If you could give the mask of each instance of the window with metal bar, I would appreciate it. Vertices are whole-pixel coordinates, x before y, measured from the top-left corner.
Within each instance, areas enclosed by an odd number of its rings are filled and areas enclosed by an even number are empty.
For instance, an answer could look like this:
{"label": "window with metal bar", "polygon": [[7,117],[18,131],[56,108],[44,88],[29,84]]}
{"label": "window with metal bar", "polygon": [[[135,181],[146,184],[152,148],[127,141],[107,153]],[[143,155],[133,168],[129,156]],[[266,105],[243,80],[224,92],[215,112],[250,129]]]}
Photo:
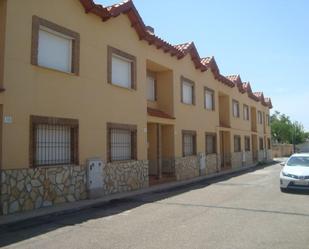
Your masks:
{"label": "window with metal bar", "polygon": [[111,160],[113,161],[117,161],[128,160],[132,159],[132,148],[131,131],[127,130],[119,129],[111,129]]}
{"label": "window with metal bar", "polygon": [[183,136],[183,156],[191,156],[196,154],[196,133],[193,131],[183,131],[182,138]]}
{"label": "window with metal bar", "polygon": [[216,134],[206,134],[206,154],[212,154],[216,153]]}
{"label": "window with metal bar", "polygon": [[78,148],[77,144],[78,128],[78,121],[74,120],[67,119],[51,118],[43,117],[31,116],[31,139],[30,144],[31,148],[30,159],[33,166],[65,165],[70,164],[78,164],[78,157],[77,152]]}
{"label": "window with metal bar", "polygon": [[136,143],[137,135],[137,127],[134,125],[107,123],[107,151],[108,161],[112,162],[116,161],[137,160],[137,141]]}
{"label": "window with metal bar", "polygon": [[260,150],[264,150],[264,139],[263,138],[259,138],[259,148]]}
{"label": "window with metal bar", "polygon": [[241,152],[241,137],[237,135],[235,135],[234,138],[234,152]]}
{"label": "window with metal bar", "polygon": [[250,146],[251,148],[250,143],[250,137],[249,136],[245,136],[245,151],[249,151],[251,150]]}

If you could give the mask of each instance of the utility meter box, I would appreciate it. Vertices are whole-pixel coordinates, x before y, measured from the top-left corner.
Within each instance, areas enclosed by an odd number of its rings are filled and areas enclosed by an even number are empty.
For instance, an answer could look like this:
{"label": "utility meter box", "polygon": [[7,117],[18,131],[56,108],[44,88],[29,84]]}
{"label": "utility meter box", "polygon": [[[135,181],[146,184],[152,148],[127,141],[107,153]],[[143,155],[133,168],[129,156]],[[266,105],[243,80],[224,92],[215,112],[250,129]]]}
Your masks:
{"label": "utility meter box", "polygon": [[204,153],[199,153],[198,155],[200,170],[200,176],[206,175],[206,157]]}
{"label": "utility meter box", "polygon": [[97,158],[92,158],[87,160],[87,187],[90,199],[101,197],[103,194],[103,162],[101,159]]}

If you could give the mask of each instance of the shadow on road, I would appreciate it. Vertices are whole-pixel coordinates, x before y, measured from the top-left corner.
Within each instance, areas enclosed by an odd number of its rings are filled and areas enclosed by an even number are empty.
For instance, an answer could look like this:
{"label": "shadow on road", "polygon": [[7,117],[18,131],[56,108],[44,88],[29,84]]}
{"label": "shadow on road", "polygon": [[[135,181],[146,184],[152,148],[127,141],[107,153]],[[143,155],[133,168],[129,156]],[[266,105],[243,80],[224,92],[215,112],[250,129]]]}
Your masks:
{"label": "shadow on road", "polygon": [[226,181],[234,177],[256,171],[274,165],[276,162],[272,164],[259,166],[245,171],[230,174],[226,176],[218,177],[189,184],[160,191],[155,191],[150,193],[138,195],[130,198],[114,200],[104,204],[96,205],[92,207],[67,214],[46,216],[32,219],[8,225],[0,226],[0,247],[12,244],[44,234],[63,227],[74,226],[82,226],[83,223],[93,219],[97,219],[119,214],[126,211],[133,209],[145,204],[152,203],[190,191],[200,189],[216,183]]}

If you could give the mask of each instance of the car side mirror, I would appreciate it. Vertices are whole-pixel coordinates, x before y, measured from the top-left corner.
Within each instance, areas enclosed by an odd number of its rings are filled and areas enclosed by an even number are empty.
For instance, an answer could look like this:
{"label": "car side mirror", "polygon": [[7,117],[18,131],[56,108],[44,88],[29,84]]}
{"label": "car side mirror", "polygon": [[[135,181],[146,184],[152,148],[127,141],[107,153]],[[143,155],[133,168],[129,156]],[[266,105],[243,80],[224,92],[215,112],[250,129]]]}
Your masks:
{"label": "car side mirror", "polygon": [[285,166],[285,162],[281,162],[280,164],[281,166]]}

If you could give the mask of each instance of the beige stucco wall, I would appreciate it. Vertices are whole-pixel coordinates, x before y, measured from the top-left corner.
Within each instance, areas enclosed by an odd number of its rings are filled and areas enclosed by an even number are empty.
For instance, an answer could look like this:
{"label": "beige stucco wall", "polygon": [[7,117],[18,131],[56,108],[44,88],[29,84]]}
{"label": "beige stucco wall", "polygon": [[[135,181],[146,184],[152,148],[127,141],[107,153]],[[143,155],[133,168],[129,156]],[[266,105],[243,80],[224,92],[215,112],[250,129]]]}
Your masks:
{"label": "beige stucco wall", "polygon": [[[205,152],[205,132],[216,132],[219,138],[218,92],[221,92],[231,96],[229,100],[232,109],[232,98],[239,99],[241,118],[236,121],[231,115],[231,140],[234,133],[243,135],[250,134],[250,122],[242,120],[243,113],[242,108],[244,103],[250,106],[256,106],[257,110],[268,112],[267,108],[252,100],[245,94],[239,93],[237,88],[230,88],[217,81],[210,71],[203,72],[196,70],[189,55],[180,60],[149,45],[144,41],[140,41],[127,16],[121,15],[106,22],[91,14],[86,14],[82,6],[78,0],[56,0],[47,2],[38,0],[9,0],[7,8],[7,35],[5,39],[6,50],[5,57],[6,70],[4,76],[4,80],[7,91],[2,93],[4,102],[3,111],[5,115],[12,116],[13,124],[3,124],[3,166],[10,169],[28,167],[29,143],[29,115],[38,115],[79,119],[79,141],[80,163],[84,164],[86,159],[90,157],[97,157],[106,158],[106,122],[130,124],[136,124],[138,128],[138,160],[147,159],[147,152],[146,75],[147,69],[156,69],[155,64],[161,65],[156,70],[166,70],[166,73],[160,73],[158,78],[163,84],[158,89],[159,98],[160,102],[155,104],[168,113],[176,117],[175,128],[170,128],[175,138],[169,140],[176,146],[167,154],[173,154],[177,157],[182,156],[181,130],[195,130],[197,134],[197,152]],[[80,33],[81,38],[80,51],[80,75],[78,76],[41,68],[30,64],[31,33],[32,15],[38,16]],[[107,45],[120,49],[137,57],[137,91],[130,90],[107,84]],[[180,79],[181,75],[195,82],[196,106],[182,104],[180,100]],[[204,110],[204,86],[215,90],[215,111]],[[263,128],[258,126],[258,133],[263,135]]]}

